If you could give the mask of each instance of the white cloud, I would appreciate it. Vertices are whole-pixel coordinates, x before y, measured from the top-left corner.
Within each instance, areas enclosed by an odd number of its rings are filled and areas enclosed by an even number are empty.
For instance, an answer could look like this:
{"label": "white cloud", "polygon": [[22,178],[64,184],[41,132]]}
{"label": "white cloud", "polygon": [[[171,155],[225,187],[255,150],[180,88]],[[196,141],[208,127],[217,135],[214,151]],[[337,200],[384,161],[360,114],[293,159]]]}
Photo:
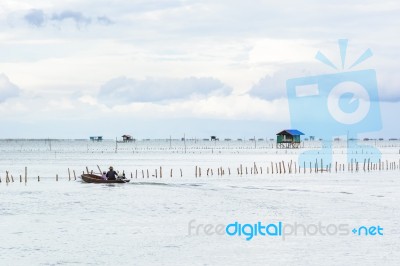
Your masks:
{"label": "white cloud", "polygon": [[[56,116],[65,117],[84,116],[89,120],[100,115],[124,114],[128,118],[132,112],[144,117],[159,117],[166,113],[173,117],[183,116],[201,118],[218,117],[222,119],[269,119],[273,121],[288,109],[284,99],[286,93],[285,82],[290,78],[333,72],[313,59],[318,49],[331,58],[335,64],[341,63],[335,40],[342,38],[349,38],[348,62],[354,61],[367,47],[372,49],[374,57],[357,69],[376,69],[381,100],[396,102],[400,101],[400,81],[397,75],[400,39],[397,33],[400,24],[399,1],[385,0],[380,2],[369,0],[346,1],[342,0],[331,2],[315,0],[295,1],[255,1],[251,4],[238,0],[205,1],[191,0],[141,1],[117,0],[112,2],[105,0],[92,1],[82,0],[57,1],[43,0],[6,0],[0,2],[0,51],[0,68],[13,82],[24,89],[22,96],[11,98],[20,89],[8,89],[0,94],[0,108],[10,116],[25,122],[36,116],[36,121],[50,119]],[[208,80],[185,81],[185,77],[209,77]],[[43,99],[29,98],[33,95],[40,95]],[[101,94],[96,93],[103,84]],[[112,77],[136,77],[116,79]],[[77,90],[81,93],[71,97]],[[223,95],[214,95],[217,91]]]}
{"label": "white cloud", "polygon": [[32,25],[37,27],[41,27],[44,26],[46,18],[46,17],[43,11],[38,9],[33,9],[29,11],[24,17],[25,20]]}
{"label": "white cloud", "polygon": [[195,96],[226,95],[230,93],[231,89],[218,80],[211,78],[197,78],[193,77],[180,79],[162,78],[148,78],[144,80],[137,80],[124,77],[119,77],[106,82],[100,89],[98,96],[99,100],[102,102],[112,106],[120,104],[125,104],[135,102],[153,102],[166,101],[176,99],[184,99]]}
{"label": "white cloud", "polygon": [[7,99],[18,96],[20,92],[20,90],[16,85],[11,82],[10,81],[8,77],[4,74],[0,74],[0,103],[5,102]]}

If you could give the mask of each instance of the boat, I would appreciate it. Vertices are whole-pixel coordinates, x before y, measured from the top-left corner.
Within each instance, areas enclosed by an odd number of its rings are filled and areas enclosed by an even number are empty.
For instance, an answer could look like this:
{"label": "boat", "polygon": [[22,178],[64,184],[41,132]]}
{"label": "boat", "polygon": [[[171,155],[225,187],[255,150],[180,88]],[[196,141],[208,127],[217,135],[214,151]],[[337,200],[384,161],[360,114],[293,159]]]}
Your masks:
{"label": "boat", "polygon": [[124,179],[120,178],[115,180],[106,180],[102,179],[102,177],[98,175],[92,174],[82,174],[81,176],[82,180],[88,183],[126,183],[130,181],[129,179]]}

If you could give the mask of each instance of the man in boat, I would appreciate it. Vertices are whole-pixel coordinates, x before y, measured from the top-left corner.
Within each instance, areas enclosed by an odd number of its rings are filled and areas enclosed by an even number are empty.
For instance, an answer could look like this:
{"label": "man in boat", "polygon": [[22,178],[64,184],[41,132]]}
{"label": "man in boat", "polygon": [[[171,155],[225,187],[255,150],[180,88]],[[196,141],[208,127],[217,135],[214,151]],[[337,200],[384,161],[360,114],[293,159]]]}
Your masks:
{"label": "man in boat", "polygon": [[110,165],[109,170],[106,175],[108,181],[109,180],[116,180],[118,176],[117,172],[113,170],[113,167],[111,166]]}

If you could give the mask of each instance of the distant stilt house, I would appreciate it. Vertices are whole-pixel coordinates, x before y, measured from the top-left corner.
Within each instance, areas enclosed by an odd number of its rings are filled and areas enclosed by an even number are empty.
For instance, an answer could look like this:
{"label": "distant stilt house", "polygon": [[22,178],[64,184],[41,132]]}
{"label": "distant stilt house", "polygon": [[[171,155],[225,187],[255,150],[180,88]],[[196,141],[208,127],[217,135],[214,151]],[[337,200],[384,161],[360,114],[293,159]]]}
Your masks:
{"label": "distant stilt house", "polygon": [[98,141],[98,142],[103,140],[103,137],[101,136],[90,136],[90,140],[93,141]]}
{"label": "distant stilt house", "polygon": [[220,139],[215,136],[211,136],[210,140],[211,138],[211,141],[220,141],[218,140]]}
{"label": "distant stilt house", "polygon": [[276,134],[277,136],[277,148],[282,149],[287,148],[285,149],[292,148],[299,148],[300,146],[301,141],[300,136],[305,134],[295,129],[291,129],[289,130],[284,130]]}
{"label": "distant stilt house", "polygon": [[130,142],[135,140],[131,137],[133,136],[127,135],[123,135],[122,138],[123,138],[123,142]]}

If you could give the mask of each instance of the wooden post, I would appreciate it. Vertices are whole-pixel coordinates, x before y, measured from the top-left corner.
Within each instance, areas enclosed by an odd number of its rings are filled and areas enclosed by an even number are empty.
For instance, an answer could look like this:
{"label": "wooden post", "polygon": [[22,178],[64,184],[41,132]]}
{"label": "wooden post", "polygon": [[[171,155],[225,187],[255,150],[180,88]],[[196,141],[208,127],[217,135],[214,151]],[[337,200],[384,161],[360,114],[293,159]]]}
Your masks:
{"label": "wooden post", "polygon": [[323,171],[323,159],[321,157],[321,174]]}
{"label": "wooden post", "polygon": [[[68,171],[69,181],[71,180],[70,169],[68,167]],[[57,180],[58,182],[58,178],[57,176]]]}
{"label": "wooden post", "polygon": [[25,165],[25,185],[27,182],[27,168]]}
{"label": "wooden post", "polygon": [[144,170],[142,168],[142,178],[144,178]]}
{"label": "wooden post", "polygon": [[38,182],[40,182],[40,176],[38,176]]}
{"label": "wooden post", "polygon": [[160,178],[162,178],[162,167],[160,165]]}
{"label": "wooden post", "polygon": [[170,177],[172,178],[173,173],[173,169],[171,167],[170,172]]}
{"label": "wooden post", "polygon": [[183,176],[182,171],[182,169],[180,169],[181,178]]}
{"label": "wooden post", "polygon": [[147,178],[149,178],[149,170],[147,169],[146,168],[147,172]]}
{"label": "wooden post", "polygon": [[228,169],[228,174],[231,175],[231,172],[229,166]]}
{"label": "wooden post", "polygon": [[58,181],[58,174],[56,174],[56,181]]}
{"label": "wooden post", "polygon": [[133,176],[132,172],[130,172],[130,173],[130,177],[132,180]]}
{"label": "wooden post", "polygon": [[199,177],[201,177],[201,168],[199,166],[198,170],[199,174]]}
{"label": "wooden post", "polygon": [[75,170],[73,170],[74,180],[76,180],[76,175]]}
{"label": "wooden post", "polygon": [[11,176],[11,181],[14,182],[14,179],[12,175]]}
{"label": "wooden post", "polygon": [[87,166],[86,167],[87,174],[89,174],[89,170]]}
{"label": "wooden post", "polygon": [[[22,175],[20,175],[20,182],[22,182]],[[0,182],[1,182],[1,181],[0,180]]]}

